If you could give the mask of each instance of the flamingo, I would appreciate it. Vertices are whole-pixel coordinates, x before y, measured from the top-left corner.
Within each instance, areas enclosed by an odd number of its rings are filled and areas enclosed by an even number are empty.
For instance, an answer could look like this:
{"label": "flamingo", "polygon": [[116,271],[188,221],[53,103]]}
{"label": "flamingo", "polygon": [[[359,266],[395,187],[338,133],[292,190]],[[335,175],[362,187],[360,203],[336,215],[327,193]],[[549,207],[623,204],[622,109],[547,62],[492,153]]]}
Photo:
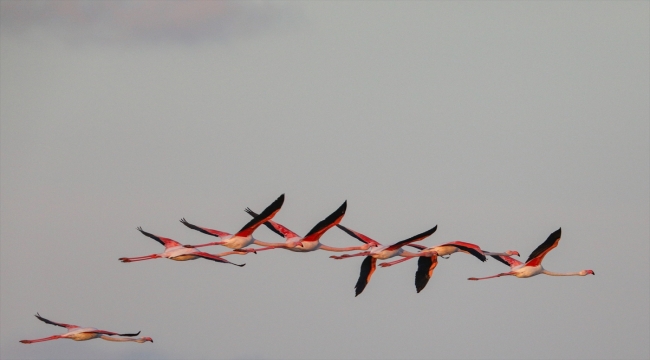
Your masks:
{"label": "flamingo", "polygon": [[98,338],[110,341],[124,342],[128,341],[133,342],[143,343],[148,341],[153,343],[152,337],[147,337],[131,338],[139,335],[140,331],[136,333],[119,334],[114,332],[107,331],[89,327],[82,328],[82,327],[75,325],[53,322],[42,317],[37,313],[35,317],[48,324],[64,327],[69,331],[60,335],[55,335],[44,338],[32,340],[20,340],[21,343],[28,344],[59,339],[71,339],[77,341],[83,341]]}
{"label": "flamingo", "polygon": [[526,278],[542,274],[553,276],[585,276],[589,274],[595,275],[594,270],[583,270],[578,272],[564,273],[557,273],[548,271],[543,268],[541,263],[545,256],[554,248],[558,245],[561,238],[561,228],[550,234],[546,241],[537,247],[529,256],[525,263],[520,262],[508,256],[497,255],[492,257],[501,262],[511,267],[511,272],[504,273],[482,278],[468,278],[468,280],[481,280],[505,276],[515,276],[519,278]]}
{"label": "flamingo", "polygon": [[[418,244],[408,244],[422,251],[426,250],[436,252],[441,257],[447,259],[443,256],[449,256],[457,252],[463,252],[474,256],[483,262],[487,260],[486,255],[493,256],[511,256],[513,255],[520,256],[519,252],[514,250],[509,250],[503,253],[496,253],[483,250],[477,245],[470,243],[459,241],[452,241],[438,246],[427,248]],[[418,262],[418,268],[415,275],[415,284],[417,293],[423,290],[426,286],[432,275],[434,270],[438,263],[437,256],[419,257]],[[411,259],[413,258],[405,258],[394,261],[382,263],[380,267],[388,267]]]}
{"label": "flamingo", "polygon": [[376,263],[377,259],[384,260],[395,256],[410,257],[423,257],[438,256],[435,252],[426,250],[419,253],[412,253],[404,250],[402,247],[416,241],[420,241],[434,233],[437,229],[437,225],[431,229],[407,239],[398,242],[389,246],[382,245],[376,241],[360,233],[347,228],[339,224],[338,227],[355,238],[371,246],[369,250],[355,254],[346,254],[339,256],[330,256],[330,258],[337,259],[341,259],[359,256],[366,256],[361,266],[359,278],[355,286],[355,297],[363,292],[376,268]]}
{"label": "flamingo", "polygon": [[198,258],[202,258],[218,262],[231,264],[242,267],[246,264],[235,264],[221,257],[232,254],[241,254],[233,251],[216,254],[211,254],[200,251],[196,249],[183,247],[183,245],[172,239],[162,237],[146,232],[140,227],[136,228],[143,234],[157,241],[165,246],[165,251],[160,254],[155,254],[144,256],[130,258],[124,257],[118,259],[123,262],[132,262],[160,258],[166,258],[177,261],[182,261],[193,260]]}
{"label": "flamingo", "polygon": [[216,245],[222,245],[240,252],[256,252],[256,249],[242,249],[252,244],[263,244],[258,240],[254,239],[252,235],[255,230],[263,223],[272,219],[281,208],[284,201],[284,193],[260,213],[248,222],[240,231],[233,235],[229,233],[207,228],[197,226],[187,222],[184,217],[180,220],[185,226],[211,236],[219,237],[222,241],[213,242],[197,245],[185,245],[186,248],[195,248]]}
{"label": "flamingo", "polygon": [[[347,202],[344,202],[341,206],[326,218],[317,224],[305,237],[301,237],[284,226],[271,220],[264,223],[269,229],[286,239],[285,243],[267,243],[259,242],[260,245],[283,248],[295,252],[309,252],[317,250],[322,250],[336,252],[340,252],[356,250],[365,250],[369,248],[369,244],[364,244],[363,246],[347,247],[344,248],[328,246],[320,243],[319,239],[327,230],[340,222],[346,211]],[[246,208],[245,211],[252,216],[257,216],[257,214],[249,208]]]}

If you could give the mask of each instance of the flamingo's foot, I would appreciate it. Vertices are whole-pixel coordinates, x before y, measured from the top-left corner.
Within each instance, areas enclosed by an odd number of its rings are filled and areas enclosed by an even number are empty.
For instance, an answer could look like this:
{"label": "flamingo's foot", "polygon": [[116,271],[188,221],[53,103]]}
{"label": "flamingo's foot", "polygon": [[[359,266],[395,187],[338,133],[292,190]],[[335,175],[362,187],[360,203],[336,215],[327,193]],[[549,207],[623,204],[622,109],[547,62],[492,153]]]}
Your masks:
{"label": "flamingo's foot", "polygon": [[479,278],[471,277],[473,278],[468,278],[468,280],[470,280],[477,281],[478,279]]}
{"label": "flamingo's foot", "polygon": [[131,260],[127,258],[119,258],[120,261],[125,263],[130,262],[131,262]]}
{"label": "flamingo's foot", "polygon": [[20,340],[19,342],[26,344],[30,344],[33,342],[29,340]]}

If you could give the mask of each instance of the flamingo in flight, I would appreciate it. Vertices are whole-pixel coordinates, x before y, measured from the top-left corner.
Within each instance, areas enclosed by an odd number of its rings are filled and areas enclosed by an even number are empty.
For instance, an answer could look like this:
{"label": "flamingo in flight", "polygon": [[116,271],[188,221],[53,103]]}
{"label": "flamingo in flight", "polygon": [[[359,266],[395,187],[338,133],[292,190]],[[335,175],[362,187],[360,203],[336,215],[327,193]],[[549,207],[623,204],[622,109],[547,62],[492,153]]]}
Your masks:
{"label": "flamingo in flight", "polygon": [[160,254],[155,254],[144,256],[128,258],[124,257],[118,259],[123,262],[132,262],[160,258],[166,258],[177,261],[182,261],[193,260],[199,258],[210,260],[217,262],[226,263],[242,267],[246,264],[235,264],[221,257],[232,254],[242,254],[234,251],[217,254],[210,254],[191,248],[187,248],[174,240],[162,237],[146,232],[140,227],[136,228],[144,235],[153,239],[165,246],[165,251]]}
{"label": "flamingo in flight", "polygon": [[360,233],[347,228],[339,224],[338,227],[355,238],[371,246],[368,251],[364,251],[356,254],[346,254],[339,256],[330,256],[330,258],[337,259],[341,259],[359,256],[366,256],[361,266],[359,278],[355,286],[355,297],[363,292],[376,268],[376,263],[377,259],[384,260],[395,256],[410,257],[425,257],[438,256],[435,252],[426,250],[419,253],[412,253],[404,250],[402,247],[411,243],[422,240],[431,235],[437,230],[437,225],[431,229],[419,234],[398,242],[389,246],[382,245],[376,241]]}
{"label": "flamingo in flight", "polygon": [[217,237],[221,239],[220,241],[197,245],[185,245],[186,248],[195,248],[216,245],[222,245],[240,252],[256,252],[256,249],[242,249],[252,244],[265,244],[253,238],[252,234],[263,223],[272,219],[281,208],[284,201],[284,193],[258,215],[248,222],[240,231],[233,235],[229,233],[217,230],[197,226],[187,222],[184,217],[180,220],[185,226],[203,233],[209,235]]}
{"label": "flamingo in flight", "polygon": [[[437,253],[441,257],[447,259],[443,256],[449,257],[452,254],[459,252],[466,253],[474,256],[478,259],[483,262],[487,260],[486,255],[491,256],[511,256],[513,255],[520,256],[519,252],[514,250],[509,250],[503,253],[496,253],[483,250],[477,245],[470,243],[459,241],[454,241],[428,248],[418,244],[408,244],[422,251],[432,251]],[[437,256],[419,257],[418,262],[418,268],[415,275],[415,284],[417,293],[423,290],[432,276],[435,269],[438,263]],[[381,263],[380,267],[388,267],[408,260],[413,258],[405,258],[394,261]]]}
{"label": "flamingo in flight", "polygon": [[481,280],[505,276],[515,276],[519,278],[526,278],[542,274],[553,276],[585,276],[589,274],[595,275],[594,270],[583,270],[578,272],[564,273],[557,273],[548,271],[543,268],[541,263],[545,256],[553,249],[558,246],[561,236],[561,228],[550,234],[546,241],[537,247],[529,256],[525,263],[519,261],[508,256],[498,255],[492,257],[501,262],[510,266],[511,272],[497,274],[492,276],[480,278],[468,278],[468,280]]}
{"label": "flamingo in flight", "polygon": [[136,333],[121,334],[89,327],[82,327],[75,325],[54,322],[41,317],[38,313],[34,316],[40,320],[48,324],[64,327],[68,330],[66,333],[39,339],[31,340],[20,340],[21,343],[28,344],[59,339],[71,339],[77,341],[83,341],[98,338],[110,341],[125,342],[129,341],[134,342],[143,343],[148,341],[153,343],[152,337],[146,337],[132,338],[140,334],[140,330]]}
{"label": "flamingo in flight", "polygon": [[[365,250],[369,248],[368,243],[362,246],[348,247],[343,248],[337,247],[333,247],[322,244],[319,240],[322,235],[330,228],[338,224],[342,219],[345,213],[347,205],[347,200],[336,210],[326,218],[317,224],[305,237],[301,237],[284,226],[271,220],[264,223],[269,229],[286,239],[284,243],[267,243],[259,242],[260,245],[282,248],[296,252],[309,252],[317,250],[322,250],[336,252],[340,252],[356,250]],[[252,216],[257,216],[257,214],[249,208],[246,208],[245,211]]]}

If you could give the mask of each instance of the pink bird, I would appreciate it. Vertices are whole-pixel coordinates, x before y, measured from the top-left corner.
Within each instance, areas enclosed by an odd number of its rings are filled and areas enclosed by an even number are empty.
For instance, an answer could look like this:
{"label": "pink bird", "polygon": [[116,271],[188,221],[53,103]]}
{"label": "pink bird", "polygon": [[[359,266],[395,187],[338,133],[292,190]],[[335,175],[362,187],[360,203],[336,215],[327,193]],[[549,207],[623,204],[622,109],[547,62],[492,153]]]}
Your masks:
{"label": "pink bird", "polygon": [[[264,223],[269,229],[286,239],[285,243],[269,243],[259,242],[259,244],[272,248],[283,248],[291,251],[300,252],[308,252],[318,250],[322,250],[336,252],[340,252],[356,250],[365,250],[369,248],[368,243],[361,246],[349,247],[341,248],[328,246],[320,243],[319,239],[327,230],[336,225],[342,220],[346,210],[347,202],[344,202],[341,206],[326,218],[317,224],[305,237],[301,237],[284,226],[271,220]],[[253,217],[258,215],[249,208],[244,210]],[[265,250],[266,248],[256,250]]]}
{"label": "pink bird", "polygon": [[360,253],[350,255],[346,254],[339,256],[330,256],[330,258],[337,259],[341,259],[358,256],[366,256],[361,266],[359,278],[355,286],[355,297],[363,292],[376,268],[376,263],[377,259],[384,260],[395,256],[410,257],[425,257],[438,256],[434,251],[423,251],[419,253],[412,253],[405,251],[402,247],[411,243],[422,240],[436,232],[437,226],[429,230],[417,235],[389,246],[385,246],[370,238],[360,233],[347,228],[339,224],[338,227],[355,238],[365,243],[370,245],[369,251],[365,251]]}
{"label": "pink bird", "polygon": [[48,324],[64,327],[68,330],[66,333],[59,335],[55,335],[44,338],[32,340],[20,340],[21,343],[28,344],[59,339],[71,339],[77,341],[83,341],[98,338],[110,341],[125,342],[129,341],[134,342],[143,343],[148,341],[153,343],[152,337],[131,338],[140,334],[140,332],[129,334],[121,334],[89,327],[82,328],[82,327],[75,325],[53,322],[42,317],[37,313],[35,316],[40,320]]}
{"label": "pink bird", "polygon": [[226,263],[242,267],[246,264],[235,264],[221,257],[232,254],[242,254],[234,251],[217,254],[210,254],[191,248],[187,248],[174,240],[162,237],[146,232],[140,227],[136,228],[144,235],[153,239],[165,246],[165,253],[129,258],[123,257],[118,260],[124,262],[132,262],[160,258],[166,258],[177,261],[181,261],[194,260],[198,258],[203,258],[217,262]]}
{"label": "pink bird", "polygon": [[526,278],[542,274],[553,276],[585,276],[589,274],[595,275],[594,270],[583,270],[578,272],[566,273],[557,273],[548,271],[543,268],[541,264],[544,257],[554,248],[558,245],[561,238],[561,228],[551,234],[546,241],[536,248],[531,254],[525,264],[508,256],[498,255],[492,257],[501,262],[511,267],[511,271],[506,273],[502,273],[492,276],[481,278],[470,278],[467,280],[480,280],[505,276],[515,276],[519,278]]}
{"label": "pink bird", "polygon": [[[483,250],[477,245],[470,243],[459,241],[453,241],[444,244],[428,248],[417,244],[408,245],[419,249],[422,251],[432,251],[437,253],[441,257],[447,259],[443,256],[449,256],[457,252],[463,252],[474,256],[483,262],[487,260],[486,255],[493,256],[503,255],[507,256],[514,255],[519,256],[519,252],[513,250],[509,250],[504,253],[495,253]],[[417,293],[423,290],[432,276],[434,270],[438,263],[437,256],[430,257],[419,257],[418,264],[418,268],[415,275],[415,284]],[[381,267],[388,267],[408,260],[413,258],[405,258],[380,264]]]}
{"label": "pink bird", "polygon": [[197,226],[189,223],[184,218],[180,220],[185,226],[211,236],[219,237],[222,241],[213,242],[197,245],[185,245],[186,248],[195,248],[216,245],[222,245],[240,252],[256,252],[256,249],[242,249],[252,244],[262,244],[261,242],[253,238],[252,234],[263,223],[272,219],[281,208],[284,201],[284,194],[279,197],[261,213],[248,222],[240,231],[233,235],[229,233],[207,228]]}

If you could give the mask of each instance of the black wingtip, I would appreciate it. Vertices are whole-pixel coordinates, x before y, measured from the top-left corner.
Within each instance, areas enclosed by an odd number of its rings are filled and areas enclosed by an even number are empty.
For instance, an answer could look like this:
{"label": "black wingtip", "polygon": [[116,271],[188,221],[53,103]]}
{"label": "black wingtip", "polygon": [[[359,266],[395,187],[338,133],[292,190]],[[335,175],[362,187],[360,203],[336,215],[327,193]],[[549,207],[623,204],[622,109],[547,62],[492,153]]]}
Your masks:
{"label": "black wingtip", "polygon": [[258,215],[258,214],[253,211],[248,207],[244,210],[244,211],[250,215],[254,217]]}

